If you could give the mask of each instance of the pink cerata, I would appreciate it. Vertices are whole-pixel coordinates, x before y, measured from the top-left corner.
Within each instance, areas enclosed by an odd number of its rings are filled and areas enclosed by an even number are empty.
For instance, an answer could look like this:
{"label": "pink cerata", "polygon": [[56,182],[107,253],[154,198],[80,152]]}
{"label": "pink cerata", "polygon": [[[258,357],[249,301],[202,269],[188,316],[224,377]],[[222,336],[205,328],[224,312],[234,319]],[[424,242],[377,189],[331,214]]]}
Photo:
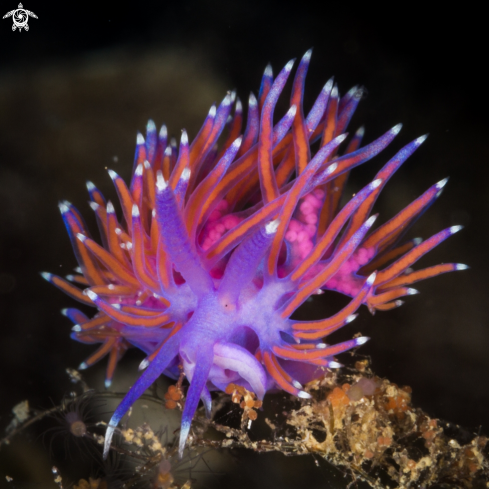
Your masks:
{"label": "pink cerata", "polygon": [[[363,303],[372,312],[399,307],[401,297],[417,293],[410,284],[449,271],[466,269],[466,265],[447,263],[415,271],[410,268],[422,256],[461,228],[454,225],[425,240],[401,241],[406,230],[439,195],[447,180],[443,179],[383,225],[371,231],[376,216],[369,216],[379,193],[394,172],[427,139],[424,135],[405,145],[377,174],[375,179],[341,208],[341,198],[350,170],[380,153],[400,133],[400,124],[362,148],[363,127],[348,139],[345,131],[363,93],[357,86],[341,97],[333,80],[327,82],[307,115],[303,110],[304,82],[311,54],[308,50],[295,73],[289,110],[277,123],[273,123],[275,107],[295,62],[289,62],[274,80],[271,67],[266,68],[257,99],[251,93],[244,132],[242,103],[229,92],[218,107],[213,105],[192,144],[183,130],[179,147],[168,139],[165,125],[157,132],[154,122],[148,121],[146,138],[138,134],[133,176],[129,186],[113,171],[109,171],[120,200],[123,215],[118,217],[113,206],[90,181],[87,186],[100,229],[101,245],[92,238],[78,211],[68,201],[59,204],[79,265],[78,274],[63,278],[44,272],[43,277],[80,302],[98,308],[92,318],[73,308],[62,311],[74,322],[72,337],[80,342],[102,344],[97,351],[78,367],[84,369],[108,355],[106,386],[110,386],[116,365],[128,347],[137,347],[147,355],[139,367],[143,372],[112,415],[106,434],[104,456],[109,450],[114,431],[131,406],[162,373],[176,379],[182,367],[190,383],[182,416],[179,450],[183,452],[193,416],[201,399],[209,413],[212,389],[224,391],[230,382],[247,388],[261,400],[270,389],[280,389],[302,398],[310,397],[301,385],[324,374],[327,369],[341,367],[334,357],[369,340],[364,336],[331,346],[323,338],[355,319],[357,310]],[[330,289],[352,297],[348,305],[325,320],[305,322],[290,319],[295,310],[312,295],[319,294]],[[316,153],[311,155],[311,144],[318,142]]]}

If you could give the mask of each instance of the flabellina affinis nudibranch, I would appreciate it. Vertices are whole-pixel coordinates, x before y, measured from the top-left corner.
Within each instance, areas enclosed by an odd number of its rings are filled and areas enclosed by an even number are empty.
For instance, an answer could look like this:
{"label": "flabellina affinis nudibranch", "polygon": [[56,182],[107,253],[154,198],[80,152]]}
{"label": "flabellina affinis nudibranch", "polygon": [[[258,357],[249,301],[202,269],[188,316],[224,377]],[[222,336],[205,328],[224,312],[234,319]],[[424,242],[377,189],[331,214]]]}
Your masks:
{"label": "flabellina affinis nudibranch", "polygon": [[[414,271],[410,267],[422,256],[461,228],[453,225],[422,242],[418,239],[402,242],[406,229],[438,198],[447,179],[438,182],[389,221],[371,231],[376,216],[369,216],[379,193],[396,170],[427,139],[423,135],[402,148],[378,173],[375,179],[341,208],[340,201],[350,171],[383,151],[400,131],[399,124],[371,143],[361,147],[363,127],[343,146],[345,131],[362,96],[362,89],[355,87],[341,98],[332,80],[327,82],[307,115],[303,111],[304,82],[311,55],[309,50],[300,62],[293,81],[290,110],[274,125],[274,109],[295,62],[290,61],[274,79],[270,65],[264,72],[258,99],[251,93],[244,132],[242,103],[229,92],[218,107],[213,105],[192,144],[183,130],[179,147],[168,137],[165,125],[158,133],[154,122],[148,121],[146,138],[138,134],[133,176],[129,186],[113,171],[109,170],[123,210],[119,219],[112,205],[90,181],[87,186],[100,231],[102,245],[93,240],[78,211],[67,201],[59,206],[79,264],[78,274],[62,278],[45,272],[42,276],[76,300],[99,309],[92,319],[73,307],[64,311],[74,324],[72,338],[85,343],[102,343],[98,350],[78,367],[84,369],[108,355],[106,384],[109,388],[117,362],[129,347],[137,347],[147,355],[139,368],[143,372],[114,412],[107,429],[104,452],[106,457],[117,425],[137,399],[162,373],[176,379],[181,368],[190,382],[182,417],[179,450],[183,451],[194,414],[201,399],[210,413],[212,389],[224,391],[231,382],[254,392],[260,401],[270,389],[280,389],[302,398],[310,397],[301,385],[340,365],[334,357],[368,341],[365,336],[331,346],[322,339],[353,320],[362,303],[372,312],[392,309],[402,304],[401,297],[418,292],[410,284],[449,271],[467,269],[465,265],[449,263]],[[306,322],[290,319],[295,310],[312,295],[319,294],[331,289],[351,297],[350,303],[333,316],[323,320]],[[311,145],[317,141],[319,149],[312,156]]]}

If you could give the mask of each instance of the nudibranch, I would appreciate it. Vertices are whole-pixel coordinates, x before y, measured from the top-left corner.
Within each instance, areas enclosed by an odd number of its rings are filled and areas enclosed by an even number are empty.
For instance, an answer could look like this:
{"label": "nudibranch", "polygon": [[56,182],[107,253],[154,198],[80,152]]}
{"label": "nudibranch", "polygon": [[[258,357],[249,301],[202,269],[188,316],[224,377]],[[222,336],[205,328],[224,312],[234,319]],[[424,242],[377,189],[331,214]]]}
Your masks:
{"label": "nudibranch", "polygon": [[[78,211],[67,201],[59,205],[78,263],[77,274],[63,278],[44,272],[44,278],[80,302],[98,309],[92,318],[72,307],[63,311],[73,323],[73,340],[102,344],[79,368],[84,369],[108,355],[106,386],[110,386],[116,364],[129,346],[137,347],[147,355],[139,367],[143,372],[114,412],[107,429],[104,456],[109,450],[114,431],[131,406],[162,373],[176,379],[182,369],[190,382],[183,410],[179,449],[183,451],[194,414],[201,399],[208,413],[211,407],[211,390],[224,391],[230,383],[246,388],[262,400],[267,391],[278,388],[302,398],[310,397],[301,385],[324,374],[326,369],[341,367],[334,357],[369,340],[362,336],[333,346],[322,339],[356,318],[356,311],[363,303],[372,312],[399,307],[401,297],[417,293],[410,284],[446,272],[465,269],[466,265],[447,263],[415,271],[410,267],[422,256],[461,228],[453,225],[422,242],[418,239],[402,242],[406,229],[436,200],[447,180],[439,181],[389,221],[372,231],[376,216],[369,216],[379,193],[394,172],[426,140],[424,135],[407,144],[379,171],[374,180],[341,207],[341,198],[350,170],[380,153],[400,133],[400,124],[362,148],[363,127],[348,139],[345,131],[362,96],[362,88],[355,87],[341,97],[333,80],[327,82],[307,115],[303,111],[304,82],[311,54],[309,50],[300,61],[294,78],[289,110],[274,124],[274,109],[294,65],[291,60],[274,79],[270,65],[264,72],[258,98],[251,93],[243,132],[243,106],[234,93],[228,93],[218,107],[213,105],[192,144],[183,130],[178,148],[164,125],[158,133],[153,120],[147,124],[146,139],[138,133],[133,175],[129,186],[113,171],[109,170],[122,207],[121,217],[91,181],[87,185],[100,230],[102,245],[92,238]],[[351,297],[351,302],[330,318],[306,322],[291,319],[291,315],[309,296],[333,290]]]}

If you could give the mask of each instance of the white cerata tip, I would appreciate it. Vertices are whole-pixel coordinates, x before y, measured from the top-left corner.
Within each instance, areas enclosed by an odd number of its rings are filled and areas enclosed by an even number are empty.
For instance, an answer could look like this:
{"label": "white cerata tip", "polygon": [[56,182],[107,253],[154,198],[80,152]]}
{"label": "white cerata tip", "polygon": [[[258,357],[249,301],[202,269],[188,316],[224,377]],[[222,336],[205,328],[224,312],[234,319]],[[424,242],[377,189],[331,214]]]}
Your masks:
{"label": "white cerata tip", "polygon": [[162,170],[158,170],[157,174],[157,178],[156,185],[158,190],[161,191],[165,190],[167,188],[168,184],[165,180],[161,171]]}
{"label": "white cerata tip", "polygon": [[191,171],[189,167],[186,167],[182,172],[180,179],[184,181],[188,181],[189,180],[191,175]]}
{"label": "white cerata tip", "polygon": [[189,141],[188,140],[188,135],[185,129],[182,130],[181,139],[181,144],[183,145],[187,145]]}
{"label": "white cerata tip", "polygon": [[374,272],[367,278],[366,285],[370,287],[374,282],[376,277],[376,272]]}
{"label": "white cerata tip", "polygon": [[267,224],[265,227],[266,234],[268,234],[268,235],[276,233],[277,230],[280,223],[280,221],[279,219],[275,219]]}
{"label": "white cerata tip", "polygon": [[361,337],[359,337],[355,340],[357,345],[362,345],[366,343],[370,338],[365,336]]}
{"label": "white cerata tip", "polygon": [[94,292],[90,290],[89,289],[86,293],[87,296],[93,301],[95,301],[98,297],[98,295]]}
{"label": "white cerata tip", "polygon": [[165,139],[165,140],[167,139],[167,135],[168,133],[166,125],[163,124],[160,129],[159,136],[159,138],[160,140]]}
{"label": "white cerata tip", "polygon": [[438,189],[442,189],[446,184],[448,182],[449,178],[448,177],[443,179],[436,184],[436,188]]}
{"label": "white cerata tip", "polygon": [[461,225],[457,225],[449,228],[451,234],[455,234],[456,233],[462,229],[463,229],[463,226]]}
{"label": "white cerata tip", "polygon": [[142,134],[138,132],[137,135],[137,146],[145,144],[145,140],[143,135]]}
{"label": "white cerata tip", "polygon": [[137,204],[133,204],[132,211],[132,216],[135,217],[139,217],[140,213]]}
{"label": "white cerata tip", "polygon": [[140,162],[140,164],[138,164],[135,171],[135,175],[138,176],[142,176],[143,172],[143,166]]}
{"label": "white cerata tip", "polygon": [[402,127],[402,123],[399,123],[390,130],[390,132],[395,135],[396,135],[401,131]]}
{"label": "white cerata tip", "polygon": [[415,140],[415,144],[418,146],[420,145],[427,139],[428,135],[429,134],[427,134],[420,137],[419,137]]}
{"label": "white cerata tip", "polygon": [[331,368],[341,368],[343,366],[342,364],[335,361],[331,361],[328,363],[328,367]]}
{"label": "white cerata tip", "polygon": [[293,67],[295,60],[296,59],[293,59],[289,61],[284,68],[287,71],[291,71]]}

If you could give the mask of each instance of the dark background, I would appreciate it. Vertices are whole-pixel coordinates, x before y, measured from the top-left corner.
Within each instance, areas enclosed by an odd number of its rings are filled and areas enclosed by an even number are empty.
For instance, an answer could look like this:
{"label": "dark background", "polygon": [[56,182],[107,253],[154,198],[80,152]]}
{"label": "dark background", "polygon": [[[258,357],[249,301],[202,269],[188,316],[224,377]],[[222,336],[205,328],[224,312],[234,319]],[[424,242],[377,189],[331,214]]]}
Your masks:
{"label": "dark background", "polygon": [[[426,238],[449,225],[462,224],[467,228],[432,251],[420,264],[428,265],[452,261],[470,264],[471,270],[445,275],[418,285],[421,294],[408,299],[402,308],[373,316],[363,309],[359,318],[334,338],[339,341],[359,331],[373,338],[360,352],[371,357],[376,374],[413,388],[413,402],[431,415],[489,434],[489,390],[486,385],[489,372],[488,275],[488,198],[486,181],[489,161],[486,75],[487,41],[477,12],[440,12],[428,19],[422,9],[389,12],[310,2],[290,3],[267,0],[230,3],[220,0],[138,3],[131,6],[94,7],[72,3],[46,6],[46,2],[27,0],[23,5],[39,17],[29,21],[29,32],[11,32],[12,19],[0,20],[0,425],[9,424],[11,407],[27,398],[33,406],[49,406],[70,389],[64,368],[77,366],[92,349],[69,340],[70,323],[58,311],[75,303],[40,278],[38,271],[68,274],[76,264],[56,204],[63,198],[75,203],[86,217],[90,214],[84,182],[90,178],[106,195],[115,196],[105,169],[110,167],[128,179],[131,169],[136,131],[143,131],[148,118],[167,124],[172,135],[178,136],[183,126],[194,137],[211,104],[233,87],[245,102],[251,89],[257,92],[264,67],[270,61],[276,74],[290,58],[299,57],[312,46],[314,50],[306,85],[306,110],[330,76],[335,75],[341,94],[357,83],[368,89],[349,129],[365,124],[368,143],[399,122],[404,122],[404,129],[384,154],[355,171],[348,191],[359,190],[395,151],[423,133],[431,136],[390,181],[379,201],[380,220],[389,218],[434,183],[447,176],[451,177],[442,196],[415,226],[410,235]],[[49,465],[29,444],[0,451],[0,487],[6,473],[44,488],[42,480],[50,480]],[[260,477],[248,475],[256,489],[275,481],[281,487],[295,487],[300,479],[273,479],[280,471],[267,467]],[[338,309],[335,297],[323,296],[315,301],[314,316]],[[115,382],[141,358],[136,352],[123,361]],[[101,388],[102,368],[97,366],[88,375],[92,386]],[[17,0],[3,3],[1,15],[15,8]]]}

